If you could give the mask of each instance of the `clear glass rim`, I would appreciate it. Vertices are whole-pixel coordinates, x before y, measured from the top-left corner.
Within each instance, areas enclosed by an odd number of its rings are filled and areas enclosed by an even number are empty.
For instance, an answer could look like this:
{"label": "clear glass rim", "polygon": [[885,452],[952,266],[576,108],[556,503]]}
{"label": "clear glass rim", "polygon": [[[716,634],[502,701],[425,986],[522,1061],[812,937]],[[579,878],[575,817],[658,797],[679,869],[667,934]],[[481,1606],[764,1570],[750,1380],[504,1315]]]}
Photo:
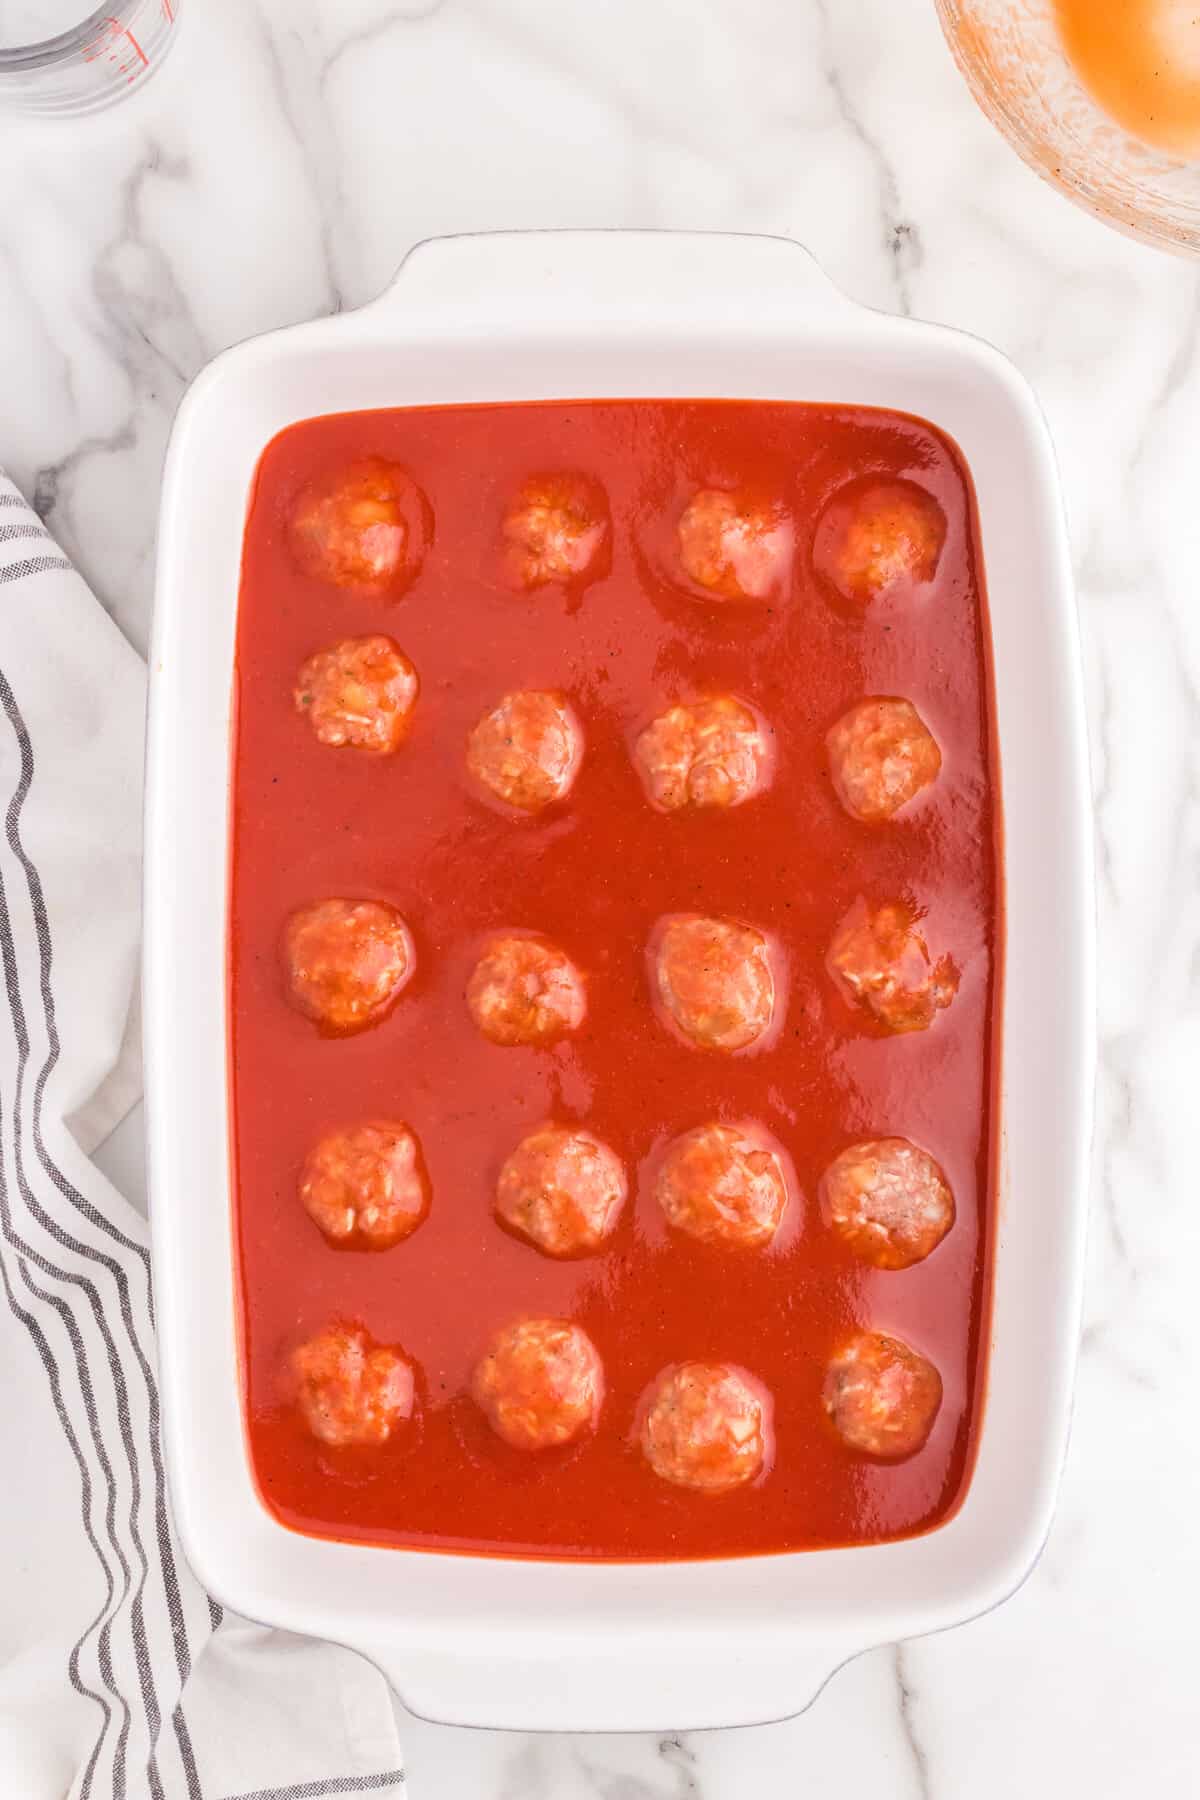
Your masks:
{"label": "clear glass rim", "polygon": [[0,46],[0,74],[30,72],[49,68],[71,59],[95,37],[100,27],[114,18],[113,9],[102,4],[89,13],[75,26],[52,37],[24,46]]}

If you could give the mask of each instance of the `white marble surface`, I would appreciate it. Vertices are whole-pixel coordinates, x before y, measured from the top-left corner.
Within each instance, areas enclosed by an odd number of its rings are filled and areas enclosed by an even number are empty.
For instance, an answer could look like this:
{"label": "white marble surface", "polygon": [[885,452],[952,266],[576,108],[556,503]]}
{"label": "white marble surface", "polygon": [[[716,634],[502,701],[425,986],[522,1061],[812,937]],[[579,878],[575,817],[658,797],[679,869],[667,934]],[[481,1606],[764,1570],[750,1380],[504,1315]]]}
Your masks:
{"label": "white marble surface", "polygon": [[[1100,871],[1102,1067],[1090,1276],[1075,1428],[1058,1520],[1042,1563],[1022,1593],[993,1616],[941,1638],[876,1653],[841,1672],[806,1717],[763,1730],[662,1739],[529,1739],[404,1723],[415,1800],[782,1800],[803,1791],[922,1800],[1196,1792],[1200,1744],[1195,1676],[1200,1649],[1200,1342],[1195,1301],[1200,1225],[1191,1142],[1200,1059],[1200,838],[1197,421],[1200,410],[1200,286],[1195,268],[1123,242],[1038,184],[976,113],[942,46],[930,0],[612,0],[588,7],[523,0],[190,0],[174,58],[141,96],[106,117],[71,125],[0,125],[0,455],[134,641],[146,643],[160,459],[181,388],[209,356],[238,337],[371,297],[418,237],[469,228],[586,224],[758,229],[800,237],[854,296],[979,331],[1016,358],[1044,399],[1061,454],[1077,563],[1092,726]],[[141,1178],[134,1127],[105,1153],[130,1186]]]}

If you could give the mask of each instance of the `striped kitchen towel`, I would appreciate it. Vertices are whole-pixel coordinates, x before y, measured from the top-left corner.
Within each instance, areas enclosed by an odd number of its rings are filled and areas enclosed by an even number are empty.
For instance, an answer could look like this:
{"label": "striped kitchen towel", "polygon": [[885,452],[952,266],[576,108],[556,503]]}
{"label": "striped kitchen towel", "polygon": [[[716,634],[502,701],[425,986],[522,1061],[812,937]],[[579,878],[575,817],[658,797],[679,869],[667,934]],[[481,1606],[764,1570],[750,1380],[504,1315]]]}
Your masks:
{"label": "striped kitchen towel", "polygon": [[0,1797],[17,1800],[302,1800],[399,1791],[403,1783],[390,1694],[380,1675],[347,1651],[270,1631],[224,1614],[189,1573],[173,1531],[162,1457],[146,1223],[87,1159],[137,1095],[136,1028],[129,1025],[137,972],[144,667],[13,486],[0,474],[0,947],[5,993],[0,1025],[0,1413],[8,1442],[0,1488]]}

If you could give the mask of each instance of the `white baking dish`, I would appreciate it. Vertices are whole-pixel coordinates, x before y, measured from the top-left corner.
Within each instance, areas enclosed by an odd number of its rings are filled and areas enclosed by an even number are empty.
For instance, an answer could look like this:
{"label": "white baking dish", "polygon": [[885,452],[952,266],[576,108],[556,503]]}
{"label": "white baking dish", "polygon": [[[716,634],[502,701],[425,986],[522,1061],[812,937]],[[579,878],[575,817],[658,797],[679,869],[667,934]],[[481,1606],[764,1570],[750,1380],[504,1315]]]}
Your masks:
{"label": "white baking dish", "polygon": [[[176,1518],[192,1566],[217,1597],[256,1619],[336,1639],[372,1657],[412,1709],[433,1719],[498,1727],[626,1729],[736,1725],[797,1713],[843,1660],[875,1644],[951,1626],[1003,1600],[1029,1572],[1049,1526],[1066,1441],[1079,1315],[1093,1062],[1093,903],[1085,733],[1075,615],[1055,465],[1045,425],[1026,383],[993,349],[963,334],[868,312],[837,294],[802,248],[781,240],[706,235],[570,233],[458,238],[420,246],[384,297],[359,312],[276,333],[226,352],[192,385],[176,423],[165,476],[153,649],[147,827],[145,1022],[154,1255],[168,1459]],[[244,1441],[237,1352],[227,1133],[225,928],[232,660],[243,521],[259,452],[281,427],[322,412],[416,404],[640,395],[717,396],[873,404],[925,416],[961,445],[977,487],[990,598],[1006,830],[1007,976],[1003,1010],[1002,1157],[989,1386],[975,1477],[958,1515],[928,1536],[881,1546],[693,1564],[585,1565],[380,1549],[313,1540],[281,1527],[256,1498]]]}

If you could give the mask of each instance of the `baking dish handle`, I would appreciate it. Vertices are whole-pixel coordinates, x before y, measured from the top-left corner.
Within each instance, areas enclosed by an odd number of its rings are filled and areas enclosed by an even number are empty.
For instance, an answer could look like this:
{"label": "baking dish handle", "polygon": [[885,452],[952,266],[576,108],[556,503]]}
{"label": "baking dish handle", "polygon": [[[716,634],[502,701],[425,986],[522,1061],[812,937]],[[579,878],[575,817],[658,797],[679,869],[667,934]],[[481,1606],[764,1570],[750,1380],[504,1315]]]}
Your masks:
{"label": "baking dish handle", "polygon": [[526,330],[532,321],[575,329],[583,320],[643,326],[648,317],[669,319],[677,333],[727,317],[744,325],[747,315],[767,326],[773,316],[794,326],[797,318],[829,319],[858,309],[834,287],[809,251],[791,239],[746,234],[607,230],[478,233],[425,240],[411,251],[391,284],[378,299],[360,311],[360,317],[401,312],[432,316],[459,332],[473,324],[495,330],[510,319]]}
{"label": "baking dish handle", "polygon": [[602,1642],[492,1634],[482,1629],[441,1650],[424,1641],[419,1649],[386,1642],[356,1645],[384,1674],[410,1713],[432,1723],[500,1729],[551,1731],[679,1731],[772,1722],[797,1715],[810,1707],[834,1672],[866,1647],[862,1642],[817,1647],[758,1632],[739,1643],[737,1631],[697,1641],[684,1632],[668,1636],[629,1629]]}

